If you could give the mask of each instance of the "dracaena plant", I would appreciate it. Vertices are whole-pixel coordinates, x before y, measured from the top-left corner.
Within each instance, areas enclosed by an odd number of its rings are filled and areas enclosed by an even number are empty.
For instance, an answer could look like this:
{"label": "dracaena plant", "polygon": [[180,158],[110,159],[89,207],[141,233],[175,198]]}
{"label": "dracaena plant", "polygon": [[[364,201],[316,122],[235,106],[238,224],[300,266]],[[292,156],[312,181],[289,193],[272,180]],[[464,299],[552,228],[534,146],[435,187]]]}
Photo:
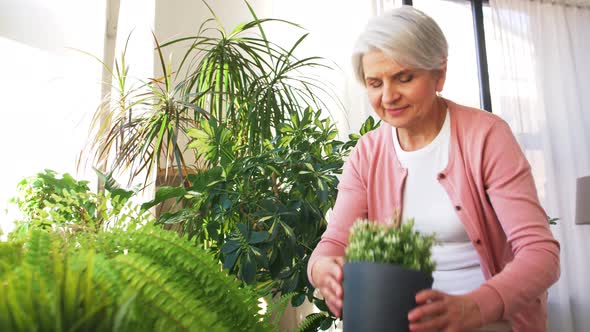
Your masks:
{"label": "dracaena plant", "polygon": [[353,226],[350,233],[349,244],[346,250],[346,262],[369,262],[399,265],[406,268],[420,271],[430,274],[434,271],[435,264],[431,256],[431,249],[435,242],[435,235],[424,235],[413,229],[414,219],[409,219],[403,223],[395,222],[391,225],[381,224],[365,220],[359,220]]}
{"label": "dracaena plant", "polygon": [[[191,128],[199,128],[200,119],[214,117],[243,145],[239,153],[258,152],[265,139],[271,139],[284,119],[310,105],[316,108],[325,108],[327,98],[333,100],[336,105],[341,105],[323,81],[309,72],[329,67],[323,59],[315,57],[296,58],[295,53],[308,34],[303,34],[293,45],[285,48],[268,39],[264,27],[269,23],[289,25],[298,29],[297,25],[287,21],[275,19],[259,19],[248,3],[244,2],[254,18],[228,32],[205,1],[213,17],[205,21],[196,34],[182,37],[162,44],[154,37],[158,60],[162,74],[159,78],[148,79],[137,85],[131,85],[128,79],[129,65],[125,60],[125,52],[116,60],[114,69],[107,68],[112,74],[115,94],[108,97],[96,113],[92,126],[92,137],[85,154],[97,165],[105,165],[107,170],[121,171],[127,170],[132,178],[144,173],[146,181],[156,168],[175,169],[182,178],[199,167],[190,161],[197,151],[186,148],[186,131]],[[169,45],[186,46],[186,51],[179,63],[167,64],[163,53]]]}

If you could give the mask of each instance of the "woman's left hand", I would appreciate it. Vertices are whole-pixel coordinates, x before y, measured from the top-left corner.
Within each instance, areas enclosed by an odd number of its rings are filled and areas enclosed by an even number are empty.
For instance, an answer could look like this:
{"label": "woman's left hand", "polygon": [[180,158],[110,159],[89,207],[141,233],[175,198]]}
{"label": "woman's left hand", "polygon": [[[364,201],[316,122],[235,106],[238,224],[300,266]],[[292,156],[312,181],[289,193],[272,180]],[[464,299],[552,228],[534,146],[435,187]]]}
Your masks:
{"label": "woman's left hand", "polygon": [[429,289],[418,292],[416,296],[417,307],[408,313],[408,319],[410,322],[410,331],[417,332],[437,331],[450,332],[458,332],[471,330],[481,326],[480,309],[474,300],[469,297],[464,295],[458,296],[450,295],[440,291]]}

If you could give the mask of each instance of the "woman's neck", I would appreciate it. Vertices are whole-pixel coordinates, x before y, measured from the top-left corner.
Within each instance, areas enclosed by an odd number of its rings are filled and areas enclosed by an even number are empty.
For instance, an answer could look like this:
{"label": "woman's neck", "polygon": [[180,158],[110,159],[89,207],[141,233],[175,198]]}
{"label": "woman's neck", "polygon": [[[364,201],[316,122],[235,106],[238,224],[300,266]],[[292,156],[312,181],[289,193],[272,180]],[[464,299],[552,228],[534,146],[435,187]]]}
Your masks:
{"label": "woman's neck", "polygon": [[441,97],[436,97],[428,117],[424,121],[420,121],[420,127],[397,128],[396,133],[397,131],[398,140],[402,149],[405,151],[414,151],[422,148],[426,146],[436,138],[442,127],[446,116],[447,108],[446,102]]}

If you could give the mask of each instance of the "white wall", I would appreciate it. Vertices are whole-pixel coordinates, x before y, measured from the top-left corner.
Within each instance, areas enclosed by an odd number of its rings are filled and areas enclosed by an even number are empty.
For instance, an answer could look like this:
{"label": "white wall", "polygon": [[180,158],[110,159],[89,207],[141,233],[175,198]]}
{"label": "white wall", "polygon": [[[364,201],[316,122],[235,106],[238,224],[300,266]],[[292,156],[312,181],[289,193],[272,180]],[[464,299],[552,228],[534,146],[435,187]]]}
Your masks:
{"label": "white wall", "polygon": [[[155,33],[160,43],[168,42],[176,38],[196,35],[202,23],[206,20],[212,17],[209,10],[203,1],[187,0],[155,0],[155,23],[154,27]],[[211,8],[216,14],[222,25],[226,29],[228,33],[238,24],[252,19],[248,8],[243,1],[229,0],[219,0],[215,1],[208,1]],[[183,54],[185,53],[187,44],[177,44],[164,48],[165,54],[172,55],[167,60],[174,64],[179,64]],[[250,3],[256,13],[262,17],[268,16],[272,7],[272,0],[252,0]],[[160,63],[154,63],[156,73],[161,74]],[[209,27],[216,26],[213,22]]]}
{"label": "white wall", "polygon": [[2,164],[0,174],[0,225],[7,231],[5,212],[7,198],[14,196],[16,183],[22,178],[47,168],[62,172],[75,173],[75,159],[86,138],[88,119],[99,102],[101,66],[93,58],[69,48],[79,49],[102,57],[103,37],[105,26],[105,1],[45,0],[0,0],[0,70],[2,77],[0,84],[2,99],[0,106],[0,147]]}
{"label": "white wall", "polygon": [[365,118],[371,113],[375,116],[370,108],[364,89],[354,78],[351,62],[351,55],[355,40],[364,27],[368,19],[374,15],[374,9],[370,2],[365,0],[340,1],[336,0],[325,0],[321,1],[307,0],[293,1],[281,0],[275,2],[271,16],[284,19],[301,25],[305,30],[300,30],[284,25],[279,25],[269,33],[269,38],[279,40],[286,46],[291,46],[303,33],[310,33],[299,47],[298,57],[319,56],[325,58],[333,70],[325,70],[320,73],[322,81],[329,83],[344,105],[344,112],[335,103],[329,103],[327,111],[336,120],[343,140],[347,138],[349,132],[357,132]]}
{"label": "white wall", "polygon": [[[320,78],[325,82],[329,82],[335,92],[346,106],[344,114],[336,104],[330,103],[326,109],[337,122],[344,139],[350,131],[357,131],[362,121],[370,113],[364,92],[358,84],[350,79],[351,75],[350,56],[354,40],[372,13],[373,7],[365,0],[344,1],[330,0],[317,1],[307,0],[298,1],[282,0],[251,0],[249,2],[259,18],[278,18],[288,20],[301,25],[303,29],[279,23],[269,23],[265,25],[269,39],[286,47],[292,45],[303,33],[310,33],[305,42],[298,47],[299,51],[296,55],[301,58],[308,56],[322,56],[330,61],[326,62],[336,70],[322,72]],[[182,0],[156,0],[156,10],[155,31],[160,42],[165,42],[178,37],[196,34],[201,23],[212,15],[202,1]],[[225,29],[230,31],[238,24],[251,20],[252,16],[244,2],[233,0],[208,1]],[[167,54],[172,54],[171,61],[177,64],[185,49],[182,44],[165,48]],[[155,62],[155,72],[161,74],[159,64]]]}

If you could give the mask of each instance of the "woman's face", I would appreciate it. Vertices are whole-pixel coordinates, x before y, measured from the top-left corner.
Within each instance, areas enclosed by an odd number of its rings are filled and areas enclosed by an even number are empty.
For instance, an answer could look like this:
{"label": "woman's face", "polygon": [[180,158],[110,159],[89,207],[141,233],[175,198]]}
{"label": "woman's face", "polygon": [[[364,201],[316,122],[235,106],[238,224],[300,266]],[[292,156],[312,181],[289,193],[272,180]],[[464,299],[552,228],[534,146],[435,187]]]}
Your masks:
{"label": "woman's face", "polygon": [[432,118],[431,116],[436,110],[436,92],[441,91],[444,85],[446,68],[434,71],[404,67],[381,51],[375,50],[365,54],[362,59],[365,76],[365,83],[371,105],[380,118],[385,122],[397,128],[404,128],[410,130],[417,131]]}

